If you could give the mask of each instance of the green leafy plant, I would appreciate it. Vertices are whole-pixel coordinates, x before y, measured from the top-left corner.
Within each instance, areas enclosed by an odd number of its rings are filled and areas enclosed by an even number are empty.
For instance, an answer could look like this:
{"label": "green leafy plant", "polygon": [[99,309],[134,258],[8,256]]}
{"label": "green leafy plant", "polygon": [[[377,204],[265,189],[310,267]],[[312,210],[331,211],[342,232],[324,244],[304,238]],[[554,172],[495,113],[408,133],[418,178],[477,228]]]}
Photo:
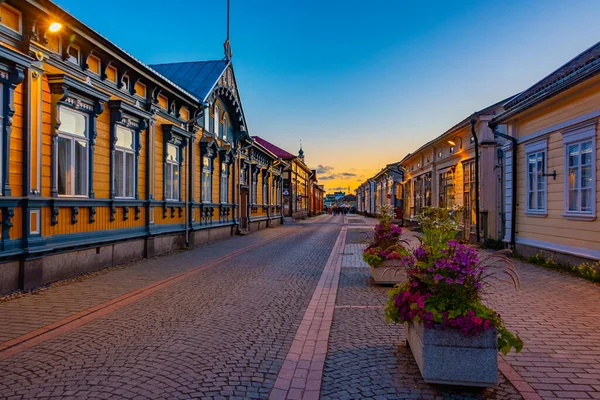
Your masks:
{"label": "green leafy plant", "polygon": [[585,262],[578,265],[574,265],[557,262],[553,256],[546,257],[542,251],[540,251],[529,258],[528,261],[533,264],[542,266],[548,268],[567,272],[593,282],[600,282],[600,260],[595,263]]}

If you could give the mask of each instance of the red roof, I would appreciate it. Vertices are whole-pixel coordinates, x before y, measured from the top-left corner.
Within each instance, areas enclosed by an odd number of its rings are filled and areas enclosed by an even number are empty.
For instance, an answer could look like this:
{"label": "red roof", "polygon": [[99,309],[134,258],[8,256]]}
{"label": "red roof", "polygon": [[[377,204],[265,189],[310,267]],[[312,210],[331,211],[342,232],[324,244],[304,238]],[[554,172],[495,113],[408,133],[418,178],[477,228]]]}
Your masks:
{"label": "red roof", "polygon": [[290,160],[296,158],[296,156],[267,141],[258,136],[252,136],[252,138],[262,146],[274,154],[279,158],[286,160]]}

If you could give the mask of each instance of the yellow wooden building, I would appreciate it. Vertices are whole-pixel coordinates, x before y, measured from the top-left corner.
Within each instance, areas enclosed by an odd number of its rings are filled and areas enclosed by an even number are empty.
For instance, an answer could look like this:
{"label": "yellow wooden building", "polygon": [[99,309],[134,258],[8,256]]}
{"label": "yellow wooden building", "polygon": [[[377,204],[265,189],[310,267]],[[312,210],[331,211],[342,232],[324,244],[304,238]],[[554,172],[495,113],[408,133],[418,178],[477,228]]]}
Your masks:
{"label": "yellow wooden building", "polygon": [[600,116],[600,42],[506,103],[503,112],[490,122],[494,129],[503,124],[507,125],[509,135],[514,138],[514,143],[509,143],[504,147],[507,162],[504,204],[510,223],[506,225],[505,240],[514,242],[518,251],[525,255],[532,255],[543,249],[547,256],[553,255],[565,261],[576,262],[582,259],[600,260],[600,223],[596,217],[600,198],[598,146],[598,123]]}
{"label": "yellow wooden building", "polygon": [[147,66],[48,0],[7,0],[0,3],[0,145],[1,211],[2,223],[0,255],[0,293],[31,288],[59,279],[113,265],[232,235],[239,229],[252,230],[281,222],[282,171],[287,165],[249,136],[230,58],[214,61]]}

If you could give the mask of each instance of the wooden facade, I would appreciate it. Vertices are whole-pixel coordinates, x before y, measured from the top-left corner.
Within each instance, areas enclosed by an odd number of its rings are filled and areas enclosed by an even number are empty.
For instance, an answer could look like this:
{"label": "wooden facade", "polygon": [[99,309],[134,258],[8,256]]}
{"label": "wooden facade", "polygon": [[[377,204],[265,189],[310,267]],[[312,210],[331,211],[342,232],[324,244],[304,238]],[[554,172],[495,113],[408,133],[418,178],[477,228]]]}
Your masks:
{"label": "wooden facade", "polygon": [[[210,83],[203,93],[192,85],[184,85],[137,60],[47,0],[8,0],[0,3],[0,127],[1,181],[0,293],[18,289],[28,289],[62,278],[123,262],[170,251],[177,248],[231,235],[241,228],[250,230],[281,222],[283,169],[288,165],[249,137],[230,59],[216,61],[206,78]],[[62,30],[52,33],[48,28],[51,22],[61,22]]]}
{"label": "wooden facade", "polygon": [[600,42],[593,46],[505,104],[504,111],[492,121],[492,126],[507,124],[509,135],[515,138],[516,144],[507,144],[504,150],[507,155],[508,167],[516,170],[516,181],[512,173],[507,175],[504,202],[504,208],[510,212],[508,219],[515,219],[514,224],[508,224],[504,232],[504,240],[513,242],[520,253],[528,257],[542,251],[546,257],[552,256],[558,261],[576,264],[581,261],[600,260],[600,223],[597,218],[597,211],[600,206],[600,161],[598,157],[600,138],[599,128],[600,112],[600,68],[597,60],[600,55]]}

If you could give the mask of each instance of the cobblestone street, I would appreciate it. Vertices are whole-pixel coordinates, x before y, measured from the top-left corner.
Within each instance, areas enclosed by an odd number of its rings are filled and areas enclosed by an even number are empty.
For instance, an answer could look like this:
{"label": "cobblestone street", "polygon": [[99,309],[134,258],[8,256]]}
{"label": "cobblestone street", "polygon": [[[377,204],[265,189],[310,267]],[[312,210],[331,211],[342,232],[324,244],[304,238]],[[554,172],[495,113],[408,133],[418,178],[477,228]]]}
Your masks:
{"label": "cobblestone street", "polygon": [[50,398],[113,399],[261,398],[384,399],[471,399],[600,398],[600,293],[597,286],[582,280],[520,262],[517,266],[522,278],[521,291],[501,290],[498,305],[509,326],[522,336],[527,346],[520,355],[508,355],[497,386],[481,392],[434,386],[424,383],[409,349],[405,348],[403,328],[385,324],[383,311],[388,289],[370,285],[370,272],[359,256],[374,220],[355,216],[323,216],[299,223],[271,229],[107,271],[79,281],[62,284],[0,303],[0,399]]}

